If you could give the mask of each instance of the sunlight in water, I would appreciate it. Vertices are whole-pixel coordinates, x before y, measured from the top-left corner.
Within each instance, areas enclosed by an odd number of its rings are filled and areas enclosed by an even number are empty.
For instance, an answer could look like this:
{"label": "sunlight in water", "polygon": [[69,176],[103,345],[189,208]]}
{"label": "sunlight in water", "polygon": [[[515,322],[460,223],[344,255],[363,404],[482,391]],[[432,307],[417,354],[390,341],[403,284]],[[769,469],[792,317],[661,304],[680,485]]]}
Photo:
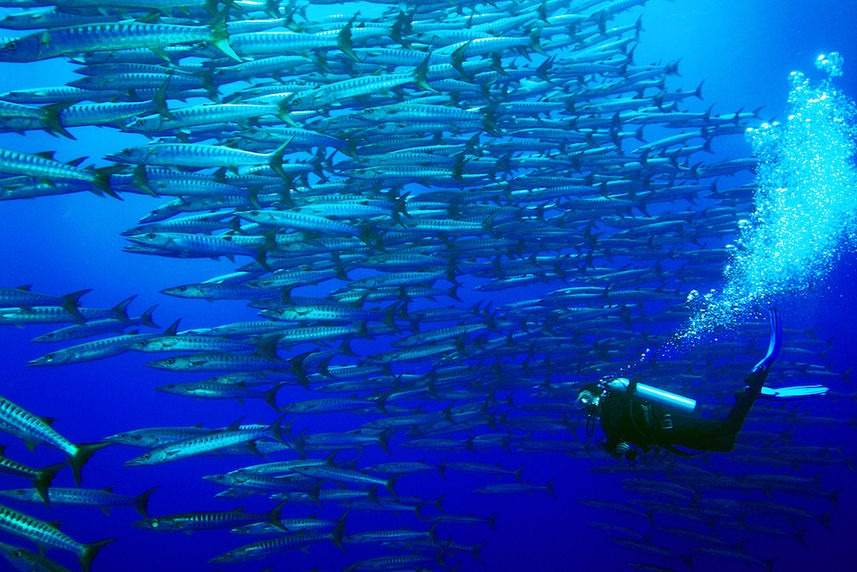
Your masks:
{"label": "sunlight in water", "polygon": [[693,290],[687,300],[695,312],[687,327],[676,336],[678,345],[693,344],[701,335],[760,313],[783,296],[807,290],[828,274],[843,251],[853,245],[857,236],[857,174],[854,161],[857,112],[854,103],[835,88],[832,78],[842,75],[842,57],[836,52],[817,58],[816,66],[828,75],[816,85],[798,71],[790,74],[789,115],[784,123],[773,122],[748,131],[747,135],[759,162],[756,176],[755,211],[749,220],[740,220],[740,236],[733,249],[731,261],[724,271],[724,289],[703,294]]}

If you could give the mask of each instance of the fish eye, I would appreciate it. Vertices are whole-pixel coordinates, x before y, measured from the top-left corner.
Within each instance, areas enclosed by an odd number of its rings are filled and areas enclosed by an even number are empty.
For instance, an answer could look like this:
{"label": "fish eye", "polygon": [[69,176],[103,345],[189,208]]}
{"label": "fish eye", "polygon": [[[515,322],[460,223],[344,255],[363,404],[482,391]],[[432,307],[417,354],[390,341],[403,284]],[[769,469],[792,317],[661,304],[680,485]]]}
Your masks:
{"label": "fish eye", "polygon": [[18,496],[22,496],[24,495],[24,491],[20,489],[14,491],[14,494]]}
{"label": "fish eye", "polygon": [[147,460],[151,457],[151,454],[149,453],[148,453],[141,455],[140,459]]}
{"label": "fish eye", "polygon": [[152,239],[156,238],[156,235],[153,233],[148,233],[146,236],[147,239]]}
{"label": "fish eye", "polygon": [[181,286],[177,288],[181,292],[185,292],[187,289],[187,287],[185,286]]}
{"label": "fish eye", "polygon": [[165,360],[164,359],[164,363],[171,365],[176,362],[174,358],[169,358]]}
{"label": "fish eye", "polygon": [[152,519],[150,522],[150,526],[153,528],[157,528],[159,525],[160,524],[158,519]]}
{"label": "fish eye", "polygon": [[23,553],[19,550],[15,550],[12,555],[16,558],[21,558],[23,557]]}
{"label": "fish eye", "polygon": [[48,353],[50,354],[46,354],[43,358],[45,361],[50,362],[54,361],[54,360],[56,356],[54,353]]}

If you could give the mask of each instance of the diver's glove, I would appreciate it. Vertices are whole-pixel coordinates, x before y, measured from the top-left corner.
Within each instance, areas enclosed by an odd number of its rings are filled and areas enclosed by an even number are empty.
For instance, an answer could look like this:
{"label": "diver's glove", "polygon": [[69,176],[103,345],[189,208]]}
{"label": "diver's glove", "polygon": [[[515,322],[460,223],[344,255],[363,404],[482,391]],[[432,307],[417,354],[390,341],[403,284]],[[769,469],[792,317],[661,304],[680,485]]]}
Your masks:
{"label": "diver's glove", "polygon": [[767,371],[775,360],[780,350],[782,341],[782,325],[776,308],[771,308],[769,312],[771,327],[771,335],[768,349],[766,354],[754,367],[752,372],[756,373],[763,370]]}
{"label": "diver's glove", "polygon": [[629,443],[623,441],[618,443],[615,450],[616,455],[617,459],[624,455],[626,459],[629,463],[633,463],[638,456],[640,451]]}

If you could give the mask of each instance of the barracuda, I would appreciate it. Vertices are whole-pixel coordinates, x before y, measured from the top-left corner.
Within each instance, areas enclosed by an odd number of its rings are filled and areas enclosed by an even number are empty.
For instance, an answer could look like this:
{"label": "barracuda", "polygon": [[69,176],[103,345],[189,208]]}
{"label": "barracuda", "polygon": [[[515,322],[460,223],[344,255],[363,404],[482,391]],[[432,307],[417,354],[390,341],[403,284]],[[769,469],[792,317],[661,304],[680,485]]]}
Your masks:
{"label": "barracuda", "polygon": [[208,561],[212,564],[241,562],[252,559],[262,558],[285,551],[305,548],[311,545],[330,541],[342,548],[341,538],[341,531],[336,529],[332,532],[325,534],[312,534],[300,533],[289,536],[266,540],[246,545],[230,551]]}
{"label": "barracuda", "polygon": [[91,563],[101,548],[117,539],[109,539],[87,544],[78,542],[49,524],[4,506],[0,505],[0,529],[8,533],[34,542],[42,546],[49,546],[72,552],[76,555],[84,572],[89,572]]}
{"label": "barracuda", "polygon": [[380,485],[385,487],[389,490],[391,494],[395,495],[394,485],[398,477],[398,475],[385,479],[377,477],[358,471],[325,465],[319,466],[308,466],[295,468],[294,471],[300,474],[320,479],[327,479],[339,482],[344,482],[373,485]]}
{"label": "barracuda", "polygon": [[206,530],[217,530],[230,529],[252,523],[269,521],[272,516],[279,516],[279,505],[268,514],[245,513],[242,508],[229,511],[211,512],[196,512],[180,513],[142,520],[131,524],[136,527],[158,532],[186,532]]}
{"label": "barracuda", "polygon": [[54,28],[9,41],[0,48],[0,61],[26,62],[40,60],[65,55],[71,55],[99,50],[115,50],[141,48],[147,48],[157,52],[167,45],[201,42],[209,42],[219,48],[227,55],[240,61],[240,57],[232,50],[227,39],[224,14],[210,26],[195,26],[164,24],[122,23],[93,24],[63,28]]}
{"label": "barracuda", "polygon": [[308,518],[294,518],[284,519],[274,522],[259,522],[245,525],[238,527],[232,529],[232,532],[240,535],[251,536],[261,536],[282,535],[284,531],[293,533],[297,532],[310,531],[324,529],[332,529],[338,524],[333,521],[320,520],[313,516]]}
{"label": "barracuda", "polygon": [[436,91],[428,82],[426,78],[429,60],[427,55],[424,60],[412,72],[365,76],[344,80],[316,88],[291,97],[283,101],[282,105],[283,111],[292,110],[309,109],[315,106],[321,106],[362,96],[379,93],[412,83],[427,91]]}
{"label": "barracuda", "polygon": [[234,214],[240,217],[265,226],[281,228],[291,228],[352,236],[360,235],[360,230],[355,226],[323,217],[296,211],[281,211],[265,210],[263,211],[238,211]]}
{"label": "barracuda", "polygon": [[[88,489],[53,487],[48,490],[47,501],[55,505],[82,506],[93,506],[101,509],[105,514],[109,514],[109,507],[126,506],[133,508],[144,517],[148,517],[147,511],[148,499],[159,487],[152,488],[135,497],[130,497],[113,493],[111,487],[104,489]],[[27,503],[42,503],[41,493],[36,489],[13,489],[0,491],[0,496]]]}
{"label": "barracuda", "polygon": [[130,334],[116,336],[97,340],[57,350],[27,362],[27,366],[54,366],[92,361],[120,354],[131,349],[130,345],[134,343],[143,343],[157,334]]}
{"label": "barracuda", "polygon": [[83,466],[95,451],[107,445],[106,443],[96,443],[77,445],[73,444],[49,426],[53,420],[35,416],[29,412],[5,398],[0,397],[0,429],[24,440],[29,449],[33,449],[37,443],[46,445],[63,452],[68,455],[78,486],[81,479],[80,472]]}
{"label": "barracuda", "polygon": [[182,335],[156,335],[137,341],[131,342],[128,346],[129,350],[144,352],[224,352],[252,350],[259,346],[252,341],[236,340],[211,336]]}
{"label": "barracuda", "polygon": [[91,291],[91,289],[87,289],[75,292],[62,296],[51,296],[30,291],[30,286],[24,286],[16,288],[0,288],[0,305],[5,306],[16,306],[22,308],[30,308],[34,306],[58,306],[62,308],[77,319],[84,320],[78,310],[79,299],[85,294]]}
{"label": "barracuda", "polygon": [[0,473],[13,476],[17,476],[27,478],[31,480],[36,491],[39,496],[39,501],[49,505],[49,500],[47,494],[48,488],[55,475],[63,468],[69,464],[65,462],[45,467],[38,469],[32,468],[17,462],[5,456],[6,445],[0,448]]}
{"label": "barracuda", "polygon": [[376,310],[368,310],[358,307],[347,305],[338,306],[327,303],[320,299],[317,304],[292,305],[264,311],[259,314],[269,318],[284,321],[306,322],[319,321],[363,321],[367,320],[386,321],[391,320],[396,308],[395,305],[383,312]]}
{"label": "barracuda", "polygon": [[146,365],[150,367],[172,371],[215,372],[235,371],[286,370],[293,369],[294,365],[287,361],[279,360],[273,360],[253,354],[198,353],[193,355],[172,357],[147,363]]}
{"label": "barracuda", "polygon": [[86,182],[118,199],[118,197],[109,187],[109,177],[112,170],[108,168],[96,169],[84,169],[71,164],[64,163],[39,155],[4,149],[0,149],[0,172],[24,175],[37,178],[48,179],[70,179]]}
{"label": "barracuda", "polygon": [[196,437],[160,446],[147,453],[125,462],[123,466],[136,466],[160,464],[171,462],[239,445],[245,446],[250,453],[258,453],[253,445],[253,441],[263,438],[272,437],[284,444],[280,423],[281,418],[277,418],[270,426],[253,430],[244,430],[236,423],[222,430],[215,431]]}
{"label": "barracuda", "polygon": [[244,122],[270,114],[278,115],[280,111],[277,105],[231,104],[210,104],[184,108],[170,111],[171,117],[167,118],[160,114],[152,114],[137,118],[128,122],[125,128],[131,131],[144,132],[152,132],[179,129],[222,122]]}
{"label": "barracuda", "polygon": [[242,383],[224,384],[212,382],[190,382],[192,383],[161,385],[154,388],[155,390],[178,395],[184,395],[197,398],[210,399],[234,399],[243,404],[243,399],[249,398],[256,399],[262,399],[274,409],[279,411],[275,401],[277,392],[286,384],[279,384],[267,391],[258,391],[245,388]]}
{"label": "barracuda", "polygon": [[179,166],[197,168],[220,167],[236,168],[242,166],[263,166],[271,162],[273,155],[240,150],[224,146],[188,143],[157,143],[140,147],[127,149],[116,155],[109,155],[107,158],[113,161],[146,165]]}

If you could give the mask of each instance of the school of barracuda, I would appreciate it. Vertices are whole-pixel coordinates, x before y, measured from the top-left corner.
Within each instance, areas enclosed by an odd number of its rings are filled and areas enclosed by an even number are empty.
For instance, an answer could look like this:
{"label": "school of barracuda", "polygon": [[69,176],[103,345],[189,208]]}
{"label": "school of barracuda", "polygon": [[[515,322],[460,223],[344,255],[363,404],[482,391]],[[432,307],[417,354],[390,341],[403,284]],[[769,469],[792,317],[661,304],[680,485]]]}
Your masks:
{"label": "school of barracuda", "polygon": [[[485,449],[606,460],[593,471],[612,474],[635,496],[631,504],[590,498],[584,504],[610,516],[589,524],[621,547],[638,569],[659,570],[706,560],[771,568],[771,559],[740,541],[762,536],[803,538],[809,528],[829,523],[839,492],[825,488],[820,469],[854,465],[837,447],[799,445],[792,433],[803,424],[848,426],[849,419],[818,416],[773,402],[757,403],[738,448],[715,469],[703,460],[649,455],[638,467],[607,460],[597,442],[589,442],[573,404],[577,381],[599,377],[634,358],[688,317],[687,292],[719,281],[739,224],[753,210],[751,186],[731,183],[736,173],[753,171],[754,158],[707,161],[718,138],[743,133],[757,114],[687,110],[702,92],[668,89],[676,64],[638,64],[632,57],[642,23],[615,23],[646,0],[372,1],[341,15],[314,17],[312,2],[167,0],[5,0],[0,26],[16,36],[0,46],[3,63],[65,57],[82,77],[66,85],[0,94],[0,128],[8,133],[38,130],[73,138],[76,127],[98,125],[150,139],[84,166],[11,149],[0,150],[0,199],[16,199],[77,192],[168,198],[125,234],[130,252],[162,257],[234,259],[235,272],[173,287],[163,293],[186,298],[247,300],[258,318],[204,328],[156,330],[151,308],[134,317],[127,312],[133,297],[105,310],[80,304],[86,292],[42,294],[21,287],[0,289],[0,324],[64,324],[32,341],[62,345],[30,363],[49,367],[105,358],[129,351],[167,353],[147,365],[187,375],[156,390],[203,399],[263,399],[276,411],[254,424],[125,428],[97,443],[76,446],[22,406],[0,400],[0,430],[60,450],[69,461],[38,469],[0,455],[0,473],[31,479],[34,488],[0,491],[4,498],[35,503],[135,507],[145,518],[136,525],[157,532],[233,530],[234,543],[212,549],[212,564],[261,559],[260,567],[289,565],[289,551],[310,547],[323,566],[326,550],[374,547],[369,557],[352,558],[348,570],[399,570],[473,566],[483,546],[456,542],[461,525],[482,526],[488,541],[494,515],[458,514],[439,499],[397,495],[397,485],[416,473],[485,475],[479,494],[561,493],[561,481],[531,482],[525,464],[508,467],[479,461]],[[270,512],[180,512],[149,517],[149,490],[130,497],[99,490],[51,487],[51,479],[69,463],[78,477],[87,458],[107,444],[131,447],[126,466],[161,464],[201,455],[262,456],[224,474],[199,476],[223,486],[222,497],[268,496]],[[694,395],[707,403],[728,403],[741,375],[731,358],[763,351],[743,338],[712,348],[704,372],[695,358],[650,362],[647,383]],[[789,328],[773,381],[820,381],[834,387],[830,399],[854,399],[848,378],[822,362],[830,343]],[[86,544],[23,512],[0,506],[0,530],[48,548],[71,551],[85,570],[110,539]],[[0,543],[0,552],[20,570],[66,570],[37,552]],[[349,524],[361,510],[403,514],[393,529],[364,531]],[[306,421],[308,413],[345,419],[353,429],[321,434]],[[315,503],[337,518],[295,517],[293,506]],[[360,454],[375,446],[392,454],[389,462],[367,466]],[[768,340],[761,321],[742,325],[749,339]],[[764,466],[793,467],[788,475],[765,472]],[[292,399],[303,387],[317,394],[311,399]]]}

